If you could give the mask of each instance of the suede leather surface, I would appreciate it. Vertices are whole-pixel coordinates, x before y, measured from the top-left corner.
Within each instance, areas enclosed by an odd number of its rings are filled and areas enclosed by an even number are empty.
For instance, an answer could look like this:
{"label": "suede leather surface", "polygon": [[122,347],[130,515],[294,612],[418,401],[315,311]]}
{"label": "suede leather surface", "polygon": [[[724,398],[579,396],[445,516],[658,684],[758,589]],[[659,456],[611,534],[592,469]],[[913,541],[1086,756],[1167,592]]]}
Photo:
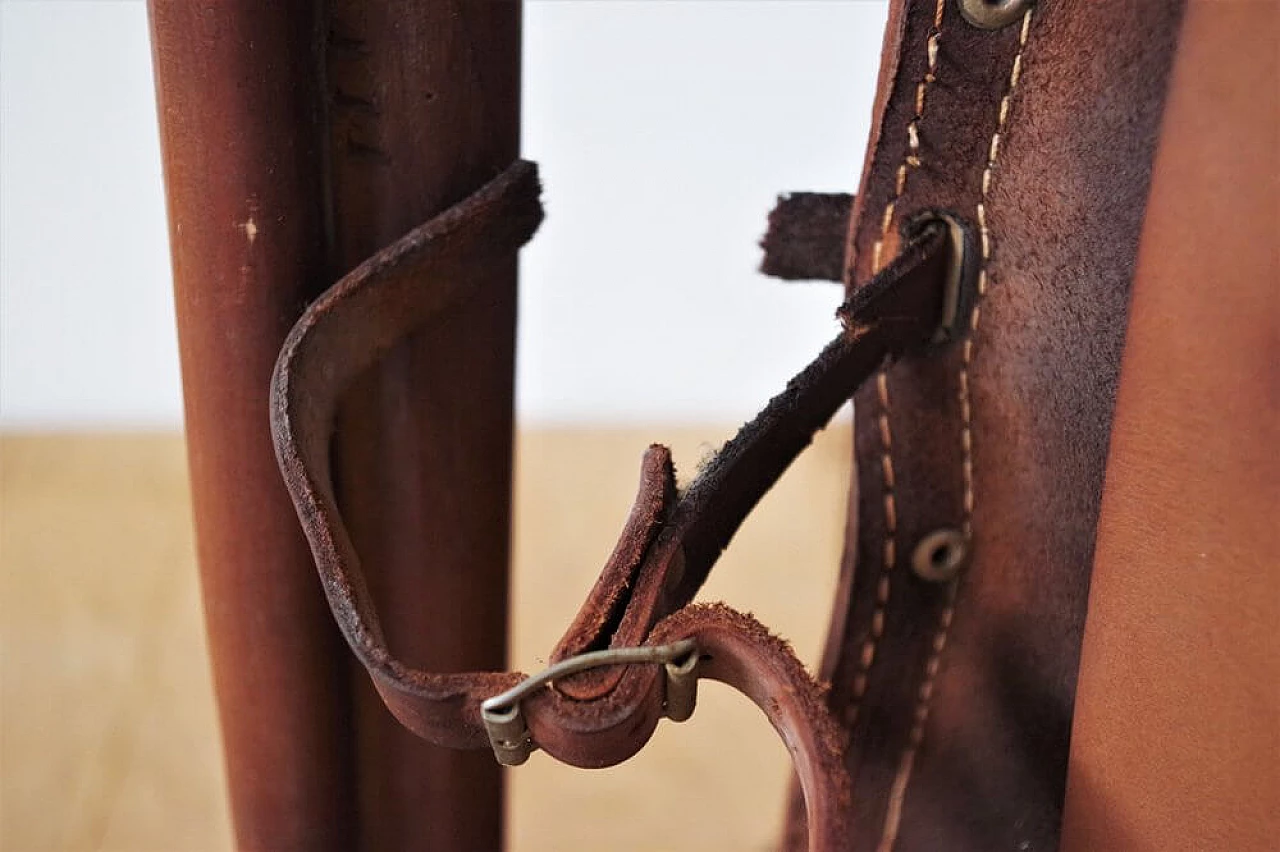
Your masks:
{"label": "suede leather surface", "polygon": [[[846,555],[822,672],[832,709],[852,733],[846,761],[855,784],[854,849],[936,850],[1047,849],[1057,845],[1079,649],[1129,289],[1181,4],[1046,2],[1005,29],[983,32],[964,21],[955,3],[926,0],[893,7],[878,112],[850,233],[848,283],[865,281],[898,250],[902,225],[926,208],[948,210],[964,222],[983,269],[971,331],[945,351],[897,363],[855,396],[857,464]],[[927,582],[911,572],[911,552],[923,536],[942,527],[971,533],[968,558],[953,582]]]}
{"label": "suede leather surface", "polygon": [[784,280],[801,280],[842,281],[845,256],[844,244],[853,200],[851,195],[839,193],[796,192],[780,196],[768,219],[768,229],[760,244],[764,254],[760,269],[763,274]]}

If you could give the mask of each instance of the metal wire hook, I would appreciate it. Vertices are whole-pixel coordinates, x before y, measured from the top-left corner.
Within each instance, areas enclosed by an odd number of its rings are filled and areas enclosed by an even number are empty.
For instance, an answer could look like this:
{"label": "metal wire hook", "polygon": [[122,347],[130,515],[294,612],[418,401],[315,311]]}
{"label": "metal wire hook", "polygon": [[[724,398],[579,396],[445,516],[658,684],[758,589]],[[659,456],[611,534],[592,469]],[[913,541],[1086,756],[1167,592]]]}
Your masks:
{"label": "metal wire hook", "polygon": [[536,746],[532,741],[520,710],[520,702],[535,691],[557,680],[579,672],[610,665],[637,664],[664,664],[667,680],[665,715],[675,721],[683,721],[691,717],[696,701],[696,670],[699,657],[695,640],[686,639],[664,645],[608,649],[580,654],[561,661],[527,678],[511,688],[482,702],[481,715],[496,757],[501,764],[513,766],[523,764]]}

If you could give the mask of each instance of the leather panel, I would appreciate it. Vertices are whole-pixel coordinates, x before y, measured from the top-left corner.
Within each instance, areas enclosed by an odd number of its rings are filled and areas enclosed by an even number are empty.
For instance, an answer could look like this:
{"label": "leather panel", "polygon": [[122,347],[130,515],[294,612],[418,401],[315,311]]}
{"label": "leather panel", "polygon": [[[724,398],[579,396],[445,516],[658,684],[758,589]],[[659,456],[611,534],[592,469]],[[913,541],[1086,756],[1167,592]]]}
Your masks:
{"label": "leather panel", "polygon": [[[829,703],[852,732],[847,762],[855,784],[855,849],[940,849],[1047,848],[1057,843],[1074,683],[1127,300],[1167,73],[1180,15],[1179,4],[1044,3],[1006,29],[990,32],[968,25],[954,3],[925,0],[890,12],[901,32],[899,55],[884,60],[892,68],[850,234],[850,283],[864,280],[897,249],[901,226],[919,211],[942,208],[965,220],[980,264],[976,312],[965,338],[943,353],[899,362],[855,397],[857,472],[848,546],[822,677],[831,683]],[[955,582],[925,582],[911,571],[912,550],[923,535],[941,527],[971,533],[969,558]]]}
{"label": "leather panel", "polygon": [[1280,831],[1280,650],[1275,631],[1280,615],[1280,222],[1280,3],[1191,2],[1175,69],[1137,268],[1084,641],[1064,825],[1063,850],[1273,850]]}

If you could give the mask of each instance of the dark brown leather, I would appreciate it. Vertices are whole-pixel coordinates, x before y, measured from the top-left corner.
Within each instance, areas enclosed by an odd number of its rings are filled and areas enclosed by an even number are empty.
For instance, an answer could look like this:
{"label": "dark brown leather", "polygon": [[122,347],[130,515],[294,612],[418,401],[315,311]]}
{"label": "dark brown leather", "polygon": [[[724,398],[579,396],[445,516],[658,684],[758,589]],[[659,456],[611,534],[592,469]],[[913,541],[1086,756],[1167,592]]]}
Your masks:
{"label": "dark brown leather", "polygon": [[[1131,274],[1180,4],[1162,0],[1140,3],[1043,2],[1002,30],[981,30],[964,20],[955,0],[913,0],[892,4],[870,148],[853,215],[847,279],[851,287],[867,279],[898,250],[902,225],[924,210],[947,210],[965,223],[980,266],[977,300],[966,336],[935,357],[902,359],[855,396],[857,478],[842,576],[821,677],[830,683],[829,705],[852,733],[847,760],[856,791],[854,823],[857,849],[966,850],[1052,848],[1058,835],[1078,651]],[[955,578],[934,583],[912,572],[913,550],[936,530],[955,530],[968,544],[968,558]]]}
{"label": "dark brown leather", "polygon": [[[849,396],[886,359],[925,348],[941,320],[952,249],[946,227],[926,225],[895,260],[842,307],[843,332],[707,465],[683,496],[674,494],[669,453],[652,447],[646,457],[639,497],[614,556],[556,653],[560,657],[599,647],[630,647],[693,638],[698,644],[703,674],[736,686],[758,703],[792,748],[811,815],[809,834],[815,849],[839,848],[848,836],[849,791],[840,760],[843,749],[836,725],[823,708],[820,691],[784,645],[746,618],[721,607],[688,606],[716,559],[751,508]],[[528,238],[540,219],[535,169],[519,162],[485,187],[366,261],[309,307],[284,343],[273,382],[271,410],[278,460],[314,554],[322,582],[339,625],[387,704],[405,726],[434,743],[456,747],[487,747],[478,704],[521,681],[518,673],[434,674],[412,668],[396,658],[388,647],[356,553],[334,498],[328,447],[338,401],[349,382],[415,328],[425,327],[457,301],[485,298],[485,276],[473,274],[478,263],[498,262]],[[580,767],[608,766],[630,757],[648,740],[663,710],[664,683],[653,666],[630,666],[579,677],[564,691],[544,689],[524,700],[521,708],[534,742],[553,756]]]}
{"label": "dark brown leather", "polygon": [[768,215],[768,228],[760,244],[763,254],[760,272],[784,280],[803,280],[842,281],[845,263],[845,246],[853,196],[841,193],[797,192],[779,196],[774,208]]}
{"label": "dark brown leather", "polygon": [[1067,852],[1114,850],[1266,850],[1276,848],[1280,828],[1280,507],[1280,3],[1191,0],[1184,23],[1142,237],[1109,459],[1080,673],[1062,845]]}

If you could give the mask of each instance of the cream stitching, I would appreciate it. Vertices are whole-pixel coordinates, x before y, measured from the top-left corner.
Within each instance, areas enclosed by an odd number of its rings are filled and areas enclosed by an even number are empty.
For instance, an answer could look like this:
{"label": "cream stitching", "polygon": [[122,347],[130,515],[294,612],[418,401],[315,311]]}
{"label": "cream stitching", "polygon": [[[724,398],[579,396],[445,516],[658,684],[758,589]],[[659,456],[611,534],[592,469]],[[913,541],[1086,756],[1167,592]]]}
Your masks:
{"label": "cream stitching", "polygon": [[[988,278],[987,269],[991,254],[992,240],[986,217],[986,207],[993,171],[995,167],[1002,133],[1008,115],[1010,99],[1020,80],[1022,56],[1028,36],[1032,12],[1029,7],[1022,20],[1017,51],[1011,67],[1007,90],[1000,102],[997,125],[990,142],[987,162],[982,174],[980,199],[976,209],[981,251],[976,300],[970,317],[969,334],[963,344],[958,395],[962,417],[962,472],[964,488],[964,514],[962,531],[966,539],[971,539],[974,502],[972,471],[972,429],[969,369],[972,362],[973,340],[979,325],[981,303],[987,291]],[[891,852],[897,839],[905,796],[928,717],[936,678],[954,617],[959,581],[958,575],[948,583],[945,605],[935,634],[913,717],[913,724],[890,792],[884,828],[877,852]]]}
{"label": "cream stitching", "polygon": [[[861,646],[858,669],[853,680],[853,698],[848,711],[847,724],[851,728],[856,721],[861,702],[866,690],[869,670],[874,660],[877,647],[884,630],[886,608],[891,588],[890,576],[896,564],[896,528],[897,524],[896,485],[892,454],[892,433],[889,418],[891,406],[886,372],[883,366],[876,377],[879,412],[877,420],[881,443],[881,465],[885,521],[885,538],[870,633]],[[916,86],[914,115],[907,127],[908,150],[896,173],[894,191],[885,206],[880,223],[880,235],[873,245],[872,272],[881,271],[883,246],[891,226],[897,202],[904,193],[909,169],[921,166],[919,123],[922,119],[928,86],[935,81],[938,56],[938,44],[945,0],[937,0],[933,24],[926,42],[927,71]]]}

